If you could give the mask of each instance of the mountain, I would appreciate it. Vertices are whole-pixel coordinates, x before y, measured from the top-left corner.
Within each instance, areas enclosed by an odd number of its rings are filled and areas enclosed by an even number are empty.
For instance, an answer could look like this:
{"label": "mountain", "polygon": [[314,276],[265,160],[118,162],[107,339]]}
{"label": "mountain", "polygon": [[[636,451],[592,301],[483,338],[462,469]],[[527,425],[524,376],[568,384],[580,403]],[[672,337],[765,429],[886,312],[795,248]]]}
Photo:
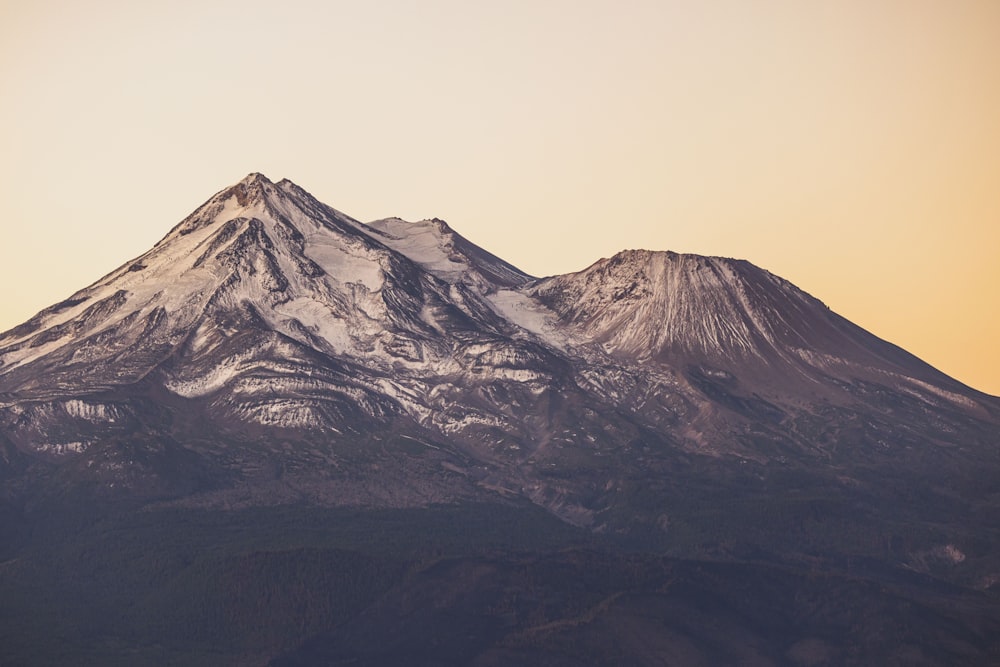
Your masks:
{"label": "mountain", "polygon": [[[50,540],[110,544],[108,522],[167,550],[172,586],[186,577],[231,576],[232,562],[203,564],[180,546],[161,547],[180,525],[229,524],[218,517],[265,517],[254,535],[269,547],[234,546],[261,582],[331,562],[356,573],[370,555],[344,566],[340,555],[361,549],[352,538],[305,548],[286,507],[362,524],[390,513],[456,538],[434,521],[449,508],[471,508],[453,527],[461,532],[484,520],[502,536],[475,538],[475,560],[447,566],[492,572],[487,590],[472,576],[461,595],[494,597],[523,580],[506,556],[483,562],[483,544],[538,553],[526,568],[620,571],[622,559],[605,555],[566,560],[542,534],[566,536],[561,547],[638,550],[636,572],[679,572],[697,590],[716,587],[682,565],[647,559],[668,558],[785,569],[794,580],[808,570],[836,578],[823,596],[855,577],[901,588],[918,605],[941,599],[936,585],[956,587],[933,619],[950,618],[966,650],[914,644],[935,665],[998,654],[985,629],[995,627],[1000,558],[1000,399],[974,391],[841,317],[794,285],[745,261],[641,250],[623,251],[576,273],[537,279],[477,246],[437,219],[411,223],[394,218],[364,224],[320,202],[292,182],[253,174],[209,199],[144,254],[0,337],[0,528],[13,569],[0,582],[16,600],[16,576],[47,570],[26,554],[52,553]],[[329,664],[329,641],[367,654],[358,637],[382,647],[387,618],[425,593],[405,592],[426,576],[420,570],[387,599],[342,627],[334,620],[277,635],[253,660],[299,646],[289,639],[338,627],[339,640],[318,638],[282,659]],[[643,589],[608,590],[616,601],[594,612],[613,642],[622,618],[650,613]],[[788,661],[842,655],[829,638],[801,650],[754,630],[754,646]],[[459,661],[484,660],[501,634],[522,663],[528,646],[491,622],[488,639]],[[550,618],[549,640],[586,603],[582,598]],[[154,585],[142,604],[158,610],[172,600]],[[889,604],[872,591],[848,616]],[[408,556],[386,560],[387,572],[420,561],[391,538]],[[716,649],[694,642],[691,655],[713,662]],[[509,511],[532,529],[504,533]],[[164,527],[153,530],[136,520],[156,515]],[[479,603],[459,596],[477,614],[490,616]],[[514,605],[504,613],[537,614]]]}

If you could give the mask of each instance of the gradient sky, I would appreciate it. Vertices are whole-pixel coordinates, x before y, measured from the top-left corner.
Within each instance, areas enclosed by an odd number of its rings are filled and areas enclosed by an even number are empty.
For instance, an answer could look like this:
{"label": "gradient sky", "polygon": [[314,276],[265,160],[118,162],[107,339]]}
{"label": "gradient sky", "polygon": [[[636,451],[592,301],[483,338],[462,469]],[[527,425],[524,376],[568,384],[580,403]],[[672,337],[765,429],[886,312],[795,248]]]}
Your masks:
{"label": "gradient sky", "polygon": [[792,281],[850,319],[976,388],[1000,395],[1000,2],[993,0],[520,1],[428,0],[232,1],[0,0],[0,330],[17,324],[146,250],[207,197],[252,171],[293,180],[327,203],[359,219],[441,217],[472,240],[536,276],[573,271],[627,247],[743,257]]}

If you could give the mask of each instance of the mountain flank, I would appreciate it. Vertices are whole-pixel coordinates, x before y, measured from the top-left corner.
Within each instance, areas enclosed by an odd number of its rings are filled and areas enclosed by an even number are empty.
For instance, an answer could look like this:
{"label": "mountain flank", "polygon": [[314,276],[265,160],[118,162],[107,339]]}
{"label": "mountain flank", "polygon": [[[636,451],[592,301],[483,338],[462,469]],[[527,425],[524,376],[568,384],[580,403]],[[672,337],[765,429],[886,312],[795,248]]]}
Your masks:
{"label": "mountain flank", "polygon": [[[397,664],[403,655],[424,656],[412,664],[735,664],[998,664],[1000,553],[1000,399],[975,391],[833,312],[816,298],[748,261],[646,250],[625,250],[572,274],[535,278],[470,242],[441,220],[361,222],[318,201],[295,183],[254,174],[212,196],[147,252],[0,336],[0,617],[13,624],[1,642],[13,663],[38,664],[85,656],[97,665],[137,655],[140,664],[211,664],[212,636],[221,637],[222,662],[245,664]],[[96,598],[106,615],[84,624],[85,610],[64,597]],[[852,649],[850,639],[873,614],[886,624]],[[35,628],[48,624],[63,639],[46,647]],[[398,618],[433,608],[445,610],[416,623]],[[113,581],[118,574],[143,594],[135,598]]]}

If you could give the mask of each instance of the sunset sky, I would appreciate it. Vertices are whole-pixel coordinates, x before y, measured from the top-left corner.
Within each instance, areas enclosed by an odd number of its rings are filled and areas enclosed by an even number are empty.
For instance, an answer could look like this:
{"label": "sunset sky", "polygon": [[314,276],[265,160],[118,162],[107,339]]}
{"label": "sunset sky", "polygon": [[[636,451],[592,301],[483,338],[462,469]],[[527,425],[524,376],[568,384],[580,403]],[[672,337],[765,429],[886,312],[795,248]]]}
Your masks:
{"label": "sunset sky", "polygon": [[996,0],[663,0],[478,2],[473,0],[232,1],[0,0],[0,331],[15,325],[141,253],[213,193],[255,171],[294,181],[332,206],[364,221],[385,217],[444,218],[461,234],[536,276],[575,271],[627,247],[742,257],[792,281],[853,321],[979,390],[1000,395],[1000,3]]}

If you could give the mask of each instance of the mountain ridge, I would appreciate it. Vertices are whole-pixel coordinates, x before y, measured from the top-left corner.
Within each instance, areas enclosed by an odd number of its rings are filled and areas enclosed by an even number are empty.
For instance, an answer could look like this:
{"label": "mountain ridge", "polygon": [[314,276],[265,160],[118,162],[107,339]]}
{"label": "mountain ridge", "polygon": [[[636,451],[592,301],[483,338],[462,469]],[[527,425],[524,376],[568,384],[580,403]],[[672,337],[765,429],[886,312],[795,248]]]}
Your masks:
{"label": "mountain ridge", "polygon": [[[21,453],[53,460],[85,454],[118,419],[154,439],[167,436],[232,474],[226,456],[199,431],[233,437],[323,438],[339,447],[358,437],[407,438],[439,453],[457,488],[467,486],[471,468],[488,470],[472,485],[487,494],[504,488],[583,523],[592,523],[615,494],[596,493],[596,479],[579,486],[541,473],[570,452],[593,465],[604,456],[622,460],[606,485],[638,464],[621,446],[628,442],[654,442],[663,460],[690,455],[771,461],[797,457],[828,459],[847,442],[863,458],[884,456],[881,443],[896,441],[900,415],[922,425],[902,430],[926,448],[947,444],[971,459],[988,450],[1000,418],[1000,401],[970,389],[848,321],[787,281],[743,260],[646,250],[625,250],[574,273],[535,279],[468,241],[439,219],[411,223],[390,217],[366,225],[316,200],[287,178],[276,183],[254,172],[208,199],[148,251],[0,338],[0,423]],[[316,442],[288,452],[289,461],[333,461],[338,457]],[[197,403],[204,423],[183,427],[179,414]],[[135,386],[135,400],[104,402],[101,395],[121,393]],[[846,441],[841,434],[844,419],[855,422]],[[237,465],[237,478],[262,462]],[[275,452],[257,452],[252,459],[283,458]]]}
{"label": "mountain ridge", "polygon": [[1000,399],[977,392],[846,320],[794,285],[746,261],[648,250],[625,250],[572,274],[535,278],[472,243],[441,220],[360,222],[318,201],[293,182],[252,174],[210,197],[148,251],[0,336],[0,662],[18,664],[566,664],[957,665],[998,663],[1000,647]]}

